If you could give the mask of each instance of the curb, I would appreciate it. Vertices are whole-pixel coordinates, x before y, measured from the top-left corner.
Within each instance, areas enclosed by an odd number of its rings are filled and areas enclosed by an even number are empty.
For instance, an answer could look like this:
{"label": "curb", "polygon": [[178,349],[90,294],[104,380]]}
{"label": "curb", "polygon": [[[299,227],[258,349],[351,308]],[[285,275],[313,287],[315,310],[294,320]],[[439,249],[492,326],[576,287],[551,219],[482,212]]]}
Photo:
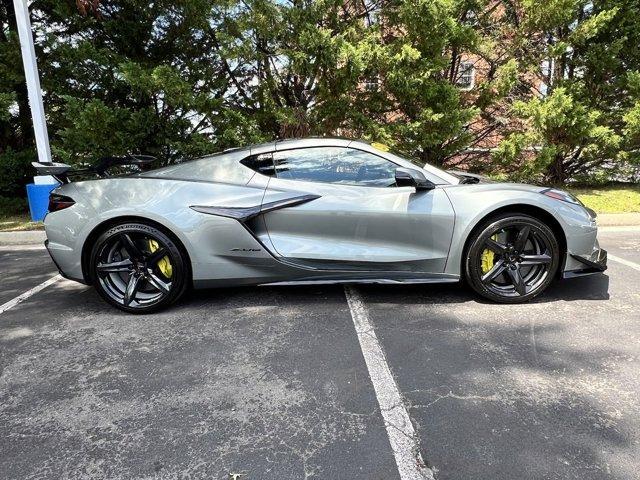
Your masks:
{"label": "curb", "polygon": [[606,214],[598,214],[597,219],[597,223],[599,227],[617,226],[621,227],[640,226],[640,213],[610,213]]}
{"label": "curb", "polygon": [[27,245],[39,245],[43,246],[46,239],[46,235],[45,231],[39,231],[22,231],[0,232],[0,246]]}

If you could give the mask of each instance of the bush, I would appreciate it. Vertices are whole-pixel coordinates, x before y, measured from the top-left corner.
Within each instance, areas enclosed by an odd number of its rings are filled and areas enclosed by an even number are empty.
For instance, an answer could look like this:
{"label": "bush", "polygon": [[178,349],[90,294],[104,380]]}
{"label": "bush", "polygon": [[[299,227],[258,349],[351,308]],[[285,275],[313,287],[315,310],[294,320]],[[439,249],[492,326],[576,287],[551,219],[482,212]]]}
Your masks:
{"label": "bush", "polygon": [[18,197],[22,198],[26,197],[25,185],[31,182],[35,171],[30,164],[38,158],[34,150],[28,149],[20,151],[15,151],[10,148],[0,154],[0,197]]}
{"label": "bush", "polygon": [[25,198],[12,198],[4,197],[0,196],[0,218],[10,217],[24,214],[28,212],[28,204]]}

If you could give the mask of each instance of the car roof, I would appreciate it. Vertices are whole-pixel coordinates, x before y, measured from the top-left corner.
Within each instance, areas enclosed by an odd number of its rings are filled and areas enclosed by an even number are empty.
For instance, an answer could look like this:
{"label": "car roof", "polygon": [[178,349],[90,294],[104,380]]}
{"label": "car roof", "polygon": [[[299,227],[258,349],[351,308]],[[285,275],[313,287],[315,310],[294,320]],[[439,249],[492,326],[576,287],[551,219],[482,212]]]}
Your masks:
{"label": "car roof", "polygon": [[[255,172],[242,164],[241,160],[250,155],[288,150],[300,148],[323,147],[350,147],[377,155],[406,168],[420,168],[408,160],[398,156],[384,149],[379,145],[363,141],[337,137],[309,137],[303,138],[280,140],[231,149],[165,167],[140,174],[140,176],[170,176],[184,178],[215,178],[219,176],[221,181],[232,172],[236,173],[237,179],[240,183],[249,173],[254,174]],[[430,180],[437,184],[455,184],[459,182],[457,178],[446,172],[431,166],[426,166],[421,169],[431,176]],[[218,160],[212,164],[209,160],[214,158]]]}
{"label": "car roof", "polygon": [[281,150],[285,150],[297,148],[305,148],[323,146],[347,146],[353,143],[354,140],[345,138],[335,137],[306,137],[302,138],[284,139],[252,145],[244,149],[249,149],[252,155],[270,151]]}
{"label": "car roof", "polygon": [[337,137],[308,137],[304,138],[299,138],[279,140],[275,142],[276,148],[278,150],[319,146],[347,146],[354,142],[352,139],[341,138]]}

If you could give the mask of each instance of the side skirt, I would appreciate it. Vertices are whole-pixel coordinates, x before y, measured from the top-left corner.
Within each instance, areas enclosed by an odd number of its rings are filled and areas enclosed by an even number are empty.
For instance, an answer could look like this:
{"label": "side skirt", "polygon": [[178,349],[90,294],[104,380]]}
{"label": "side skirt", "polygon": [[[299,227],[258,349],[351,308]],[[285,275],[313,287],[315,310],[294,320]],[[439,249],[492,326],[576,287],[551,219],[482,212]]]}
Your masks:
{"label": "side skirt", "polygon": [[388,278],[336,279],[304,280],[263,283],[259,285],[263,286],[284,286],[307,285],[322,285],[345,284],[386,284],[390,285],[421,284],[450,283],[456,283],[460,281],[459,275],[442,274],[423,278],[392,279]]}

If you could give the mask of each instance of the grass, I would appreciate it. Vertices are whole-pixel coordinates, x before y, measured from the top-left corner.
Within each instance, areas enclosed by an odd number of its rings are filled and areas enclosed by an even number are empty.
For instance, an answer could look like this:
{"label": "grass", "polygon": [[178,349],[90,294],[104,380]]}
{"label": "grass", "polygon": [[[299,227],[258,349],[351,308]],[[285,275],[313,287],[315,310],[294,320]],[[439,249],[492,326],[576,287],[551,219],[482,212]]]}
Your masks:
{"label": "grass", "polygon": [[0,232],[13,231],[38,230],[44,229],[44,224],[41,222],[32,222],[30,217],[28,214],[20,215],[14,215],[4,216],[0,211]]}
{"label": "grass", "polygon": [[577,188],[569,187],[568,190],[579,198],[585,205],[599,213],[625,213],[640,212],[640,184],[615,184],[601,187],[583,187]]}
{"label": "grass", "polygon": [[0,196],[0,231],[13,231],[36,230],[42,230],[45,226],[40,222],[32,222],[29,215],[27,202],[25,198],[7,197]]}

